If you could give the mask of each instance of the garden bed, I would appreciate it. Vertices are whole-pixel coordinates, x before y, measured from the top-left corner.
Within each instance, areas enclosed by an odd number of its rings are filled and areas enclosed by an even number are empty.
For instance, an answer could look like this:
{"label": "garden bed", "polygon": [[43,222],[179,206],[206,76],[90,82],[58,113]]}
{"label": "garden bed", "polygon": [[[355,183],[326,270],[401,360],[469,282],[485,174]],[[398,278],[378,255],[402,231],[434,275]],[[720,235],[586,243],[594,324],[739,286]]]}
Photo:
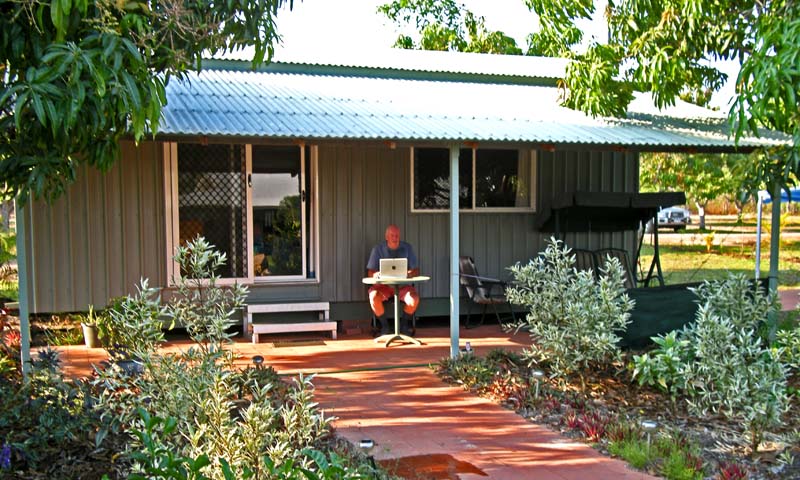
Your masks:
{"label": "garden bed", "polygon": [[[519,355],[502,351],[494,351],[483,357],[468,355],[455,360],[445,359],[435,369],[442,379],[496,401],[533,422],[545,425],[566,436],[591,443],[600,452],[610,455],[609,450],[619,437],[619,426],[634,429],[644,443],[650,442],[675,443],[688,455],[684,463],[696,473],[681,470],[662,456],[657,455],[639,468],[648,473],[669,478],[774,479],[800,478],[800,420],[797,397],[793,397],[782,426],[767,433],[756,454],[751,456],[742,423],[711,415],[700,418],[689,414],[683,401],[673,402],[668,395],[649,387],[620,381],[619,373],[625,370],[625,363],[612,365],[605,371],[595,372],[585,377],[585,392],[576,377],[565,385],[544,376],[538,377]],[[790,384],[795,388],[800,386],[794,377]],[[670,475],[666,468],[684,473]],[[637,352],[628,352],[626,362]],[[736,476],[737,471],[745,472],[746,476]]]}

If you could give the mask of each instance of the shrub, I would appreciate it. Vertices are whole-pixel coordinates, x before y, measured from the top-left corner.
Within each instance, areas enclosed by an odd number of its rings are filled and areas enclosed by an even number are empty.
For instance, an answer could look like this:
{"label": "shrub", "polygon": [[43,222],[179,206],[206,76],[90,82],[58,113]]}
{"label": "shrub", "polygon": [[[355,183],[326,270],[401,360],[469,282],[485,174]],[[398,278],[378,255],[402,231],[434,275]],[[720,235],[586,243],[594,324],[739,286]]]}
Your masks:
{"label": "shrub", "polygon": [[[58,354],[53,350],[42,350],[32,358],[29,376],[24,382],[20,375],[10,376],[0,382],[0,438],[6,445],[7,464],[15,471],[42,468],[46,471],[55,467],[44,462],[57,452],[66,461],[75,459],[63,453],[75,449],[92,451],[95,447],[94,432],[97,421],[96,416],[88,409],[87,392],[83,385],[65,381],[59,369]],[[58,474],[62,479],[70,476],[69,467],[63,463],[56,471],[49,471],[51,475]]]}
{"label": "shrub", "polygon": [[658,384],[674,396],[681,395],[685,397],[692,412],[703,415],[710,411],[744,422],[749,431],[752,451],[756,451],[764,430],[779,423],[781,416],[788,406],[786,391],[786,371],[780,360],[781,349],[769,349],[763,337],[768,316],[777,312],[778,305],[776,297],[753,285],[744,276],[731,276],[728,280],[717,282],[705,282],[695,290],[701,304],[695,322],[684,328],[676,337],[674,333],[655,339],[659,348],[649,354],[634,358],[634,376],[640,383]]}
{"label": "shrub", "polygon": [[779,349],[781,361],[796,375],[800,370],[800,328],[791,328],[793,329],[781,330],[777,332],[776,344]]}
{"label": "shrub", "polygon": [[570,254],[570,249],[555,239],[551,239],[545,251],[526,265],[517,264],[510,268],[516,285],[508,290],[509,302],[526,306],[528,313],[526,319],[520,326],[529,329],[534,344],[524,352],[530,364],[548,364],[554,375],[563,377],[575,373],[579,374],[583,385],[583,372],[587,369],[620,360],[619,335],[628,325],[633,302],[624,292],[624,271],[616,258],[608,258],[599,278],[595,278],[591,271],[576,271],[575,266],[575,256]]}
{"label": "shrub", "polygon": [[96,317],[99,335],[112,359],[118,360],[131,357],[142,358],[154,354],[165,339],[162,329],[163,318],[166,313],[158,293],[158,289],[150,287],[147,279],[141,279],[135,295],[121,298],[114,300],[111,307]]}
{"label": "shrub", "polygon": [[654,386],[674,396],[685,388],[685,369],[692,357],[693,351],[688,340],[679,338],[679,331],[672,331],[665,335],[652,338],[657,347],[654,351],[638,356],[634,356],[634,364],[633,377],[638,378],[639,383]]}
{"label": "shrub", "polygon": [[236,322],[232,318],[238,308],[242,307],[248,291],[246,287],[238,284],[227,287],[216,285],[219,278],[215,271],[227,261],[224,253],[214,251],[211,245],[201,236],[183,246],[178,248],[175,258],[183,275],[178,279],[173,279],[179,288],[167,306],[167,312],[174,322],[184,326],[192,339],[203,349],[219,350],[231,338],[225,331]]}
{"label": "shrub", "polygon": [[[163,463],[176,471],[196,471],[193,478],[226,478],[230,475],[259,478],[270,477],[273,469],[313,468],[316,462],[305,451],[319,447],[329,434],[329,421],[315,407],[310,379],[301,376],[293,385],[285,385],[269,368],[253,367],[239,372],[233,368],[234,354],[223,346],[230,341],[226,330],[237,307],[243,304],[246,289],[240,286],[224,287],[217,285],[214,272],[224,261],[224,255],[214,252],[206,241],[200,238],[177,250],[176,258],[184,275],[178,282],[178,290],[165,306],[144,281],[138,295],[122,301],[110,316],[120,339],[128,342],[137,336],[146,340],[134,350],[143,368],[141,374],[132,376],[123,370],[113,367],[99,373],[94,383],[98,390],[98,404],[109,431],[126,431],[137,434],[131,438],[132,459],[138,461],[133,471],[144,476]],[[165,315],[184,324],[197,345],[177,354],[157,355],[157,347],[162,340],[161,317]]]}

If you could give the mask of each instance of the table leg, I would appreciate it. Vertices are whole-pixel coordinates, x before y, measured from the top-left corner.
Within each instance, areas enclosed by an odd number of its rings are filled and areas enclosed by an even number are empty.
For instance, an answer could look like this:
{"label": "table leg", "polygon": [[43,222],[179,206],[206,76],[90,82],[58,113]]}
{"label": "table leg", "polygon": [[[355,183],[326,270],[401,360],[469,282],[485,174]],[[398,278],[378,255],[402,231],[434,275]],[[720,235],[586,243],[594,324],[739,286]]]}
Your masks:
{"label": "table leg", "polygon": [[422,345],[421,341],[409,336],[400,333],[399,328],[400,313],[399,304],[399,285],[393,285],[394,291],[394,323],[395,329],[393,334],[382,335],[375,339],[375,343],[384,342],[384,347],[388,347],[391,342],[397,340],[404,341],[410,343],[414,343],[418,345]]}

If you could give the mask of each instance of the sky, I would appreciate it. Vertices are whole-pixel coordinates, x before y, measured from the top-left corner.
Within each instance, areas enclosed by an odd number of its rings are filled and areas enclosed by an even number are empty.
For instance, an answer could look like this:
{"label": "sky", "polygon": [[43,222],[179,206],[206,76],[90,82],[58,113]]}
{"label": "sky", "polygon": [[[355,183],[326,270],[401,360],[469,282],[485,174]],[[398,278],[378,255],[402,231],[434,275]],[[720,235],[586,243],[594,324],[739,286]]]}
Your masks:
{"label": "sky", "polygon": [[[323,52],[330,51],[343,52],[374,51],[390,48],[401,32],[384,15],[377,13],[377,8],[390,0],[295,0],[292,11],[286,8],[279,12],[277,19],[278,31],[282,38],[282,44],[276,47],[277,52]],[[474,14],[485,17],[487,29],[502,31],[516,40],[518,47],[526,49],[526,35],[538,29],[538,18],[525,7],[524,0],[461,0]],[[584,43],[593,38],[602,40],[607,34],[602,16],[603,6],[598,6],[594,21],[587,21],[578,25],[584,30]],[[728,84],[712,98],[711,106],[727,110],[728,102],[733,92],[732,83],[729,79]],[[734,80],[737,71],[734,63],[729,63],[717,65]]]}

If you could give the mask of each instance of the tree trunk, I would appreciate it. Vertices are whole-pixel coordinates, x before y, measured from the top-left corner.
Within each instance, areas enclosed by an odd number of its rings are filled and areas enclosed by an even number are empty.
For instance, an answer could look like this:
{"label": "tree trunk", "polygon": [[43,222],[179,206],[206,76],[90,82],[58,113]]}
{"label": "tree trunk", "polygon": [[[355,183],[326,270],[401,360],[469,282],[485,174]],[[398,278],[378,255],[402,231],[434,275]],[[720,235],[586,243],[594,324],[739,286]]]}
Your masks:
{"label": "tree trunk", "polygon": [[8,200],[6,201],[0,201],[0,232],[9,232],[11,228],[11,216],[14,209],[14,200]]}
{"label": "tree trunk", "polygon": [[699,223],[699,229],[701,230],[705,230],[705,207],[707,203],[707,202],[702,203],[696,202],[696,205],[698,209]]}
{"label": "tree trunk", "polygon": [[737,200],[733,202],[736,209],[737,215],[737,224],[741,224],[743,221],[743,214],[744,202]]}

